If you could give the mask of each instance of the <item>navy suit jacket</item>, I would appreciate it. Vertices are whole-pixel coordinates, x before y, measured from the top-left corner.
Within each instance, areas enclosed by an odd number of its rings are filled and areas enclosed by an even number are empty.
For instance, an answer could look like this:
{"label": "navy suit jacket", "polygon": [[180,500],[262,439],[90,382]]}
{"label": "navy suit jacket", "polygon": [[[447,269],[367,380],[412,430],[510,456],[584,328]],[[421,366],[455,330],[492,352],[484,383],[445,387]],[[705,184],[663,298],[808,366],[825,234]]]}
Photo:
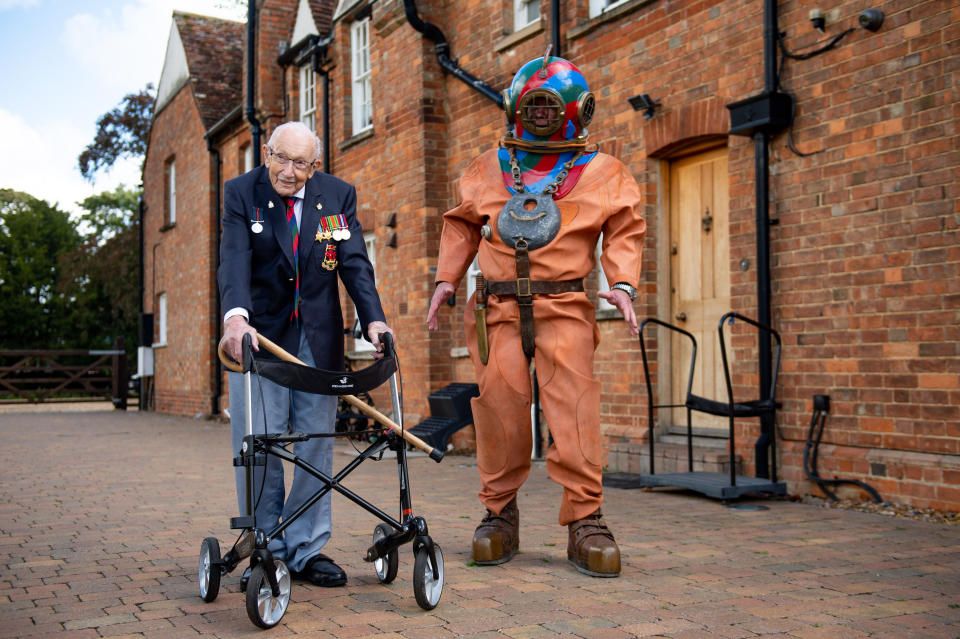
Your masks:
{"label": "navy suit jacket", "polygon": [[[300,297],[300,321],[309,343],[316,367],[336,371],[344,370],[344,324],[339,296],[338,275],[355,304],[364,332],[371,321],[385,321],[372,266],[367,255],[361,227],[356,216],[356,189],[348,183],[318,171],[306,182],[299,235]],[[223,311],[238,307],[247,309],[252,327],[295,356],[298,352],[299,332],[291,317],[295,294],[295,272],[291,235],[286,217],[286,205],[271,185],[267,168],[263,165],[225,183],[218,283]],[[345,242],[315,240],[321,218],[339,214],[345,216],[351,235]],[[328,244],[336,247],[338,265],[335,270],[325,270],[322,266]],[[258,219],[263,226],[260,233],[253,232],[253,225]]]}

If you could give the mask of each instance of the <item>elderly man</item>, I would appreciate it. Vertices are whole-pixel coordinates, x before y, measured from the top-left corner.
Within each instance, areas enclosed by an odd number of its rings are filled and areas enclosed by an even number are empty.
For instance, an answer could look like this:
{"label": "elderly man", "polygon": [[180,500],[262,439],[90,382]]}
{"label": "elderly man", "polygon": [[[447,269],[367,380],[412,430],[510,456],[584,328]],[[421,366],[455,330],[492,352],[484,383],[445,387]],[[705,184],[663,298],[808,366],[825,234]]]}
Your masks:
{"label": "elderly man", "polygon": [[[264,165],[225,183],[221,261],[218,278],[224,316],[223,348],[234,360],[241,361],[241,339],[250,333],[254,350],[258,350],[257,334],[262,334],[312,367],[341,371],[344,362],[343,321],[338,289],[338,275],[353,300],[367,339],[381,351],[380,336],[392,330],[387,326],[356,213],[356,190],[349,184],[314,169],[321,151],[320,140],[301,122],[289,122],[277,127],[263,149]],[[322,586],[338,586],[347,583],[344,571],[320,551],[332,533],[329,493],[268,545],[274,556],[285,561],[294,577]],[[263,378],[253,385],[253,432],[281,433],[289,429],[306,433],[326,433],[334,431],[336,397],[289,390]],[[322,483],[305,473],[295,472],[289,496],[284,500],[283,465],[278,458],[268,455],[267,466],[254,468],[257,527],[268,530],[293,513]],[[233,452],[239,451],[245,431],[242,374],[229,373],[229,387]],[[295,444],[295,453],[329,475],[332,470],[332,438],[316,438]],[[241,512],[245,511],[244,470],[238,467],[236,475],[238,500]]]}
{"label": "elderly man", "polygon": [[621,311],[632,335],[638,332],[632,301],[639,276],[645,224],[640,214],[640,193],[634,178],[621,162],[588,146],[586,128],[593,116],[595,100],[578,68],[564,59],[543,57],[524,64],[505,93],[508,131],[499,148],[482,153],[467,169],[459,182],[460,204],[445,214],[439,250],[435,292],[427,316],[428,328],[436,330],[440,306],[453,294],[476,254],[485,280],[465,312],[466,336],[481,392],[472,402],[481,484],[480,500],[487,510],[473,537],[472,554],[477,565],[492,565],[509,561],[519,549],[519,508],[516,495],[530,472],[531,432],[529,420],[531,398],[530,361],[535,360],[546,419],[554,440],[546,459],[548,475],[564,488],[557,519],[568,528],[568,558],[578,571],[597,577],[617,577],[621,569],[619,548],[602,518],[602,449],[599,419],[600,384],[593,377],[593,355],[599,335],[593,310],[582,283],[594,266],[594,249],[602,233],[602,264],[612,290],[599,294]]}

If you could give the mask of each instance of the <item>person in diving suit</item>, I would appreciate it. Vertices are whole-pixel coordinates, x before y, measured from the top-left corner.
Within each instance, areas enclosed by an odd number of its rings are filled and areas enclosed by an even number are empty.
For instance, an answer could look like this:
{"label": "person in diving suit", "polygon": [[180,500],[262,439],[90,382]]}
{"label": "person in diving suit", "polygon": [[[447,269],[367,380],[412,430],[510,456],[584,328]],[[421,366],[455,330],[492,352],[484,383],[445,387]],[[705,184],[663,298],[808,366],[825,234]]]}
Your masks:
{"label": "person in diving suit", "polygon": [[569,61],[546,55],[523,65],[504,94],[509,129],[497,149],[488,150],[473,161],[459,181],[460,204],[444,214],[434,294],[427,315],[428,329],[437,330],[439,308],[455,291],[475,256],[479,255],[478,293],[468,301],[464,327],[481,394],[472,400],[481,488],[479,496],[487,511],[473,538],[472,555],[478,565],[499,564],[511,560],[519,546],[519,514],[516,495],[530,471],[532,439],[530,420],[531,397],[530,360],[535,362],[543,410],[553,438],[546,460],[549,477],[563,487],[558,523],[568,526],[568,558],[580,572],[599,577],[617,577],[621,569],[619,548],[602,518],[602,445],[599,419],[600,385],[593,377],[593,357],[599,338],[594,309],[584,291],[583,280],[595,266],[594,249],[602,234],[601,262],[611,290],[598,294],[620,310],[632,334],[638,334],[633,304],[639,279],[645,223],[640,213],[640,191],[633,176],[620,161],[587,145],[587,126],[592,119],[595,101],[580,70]]}

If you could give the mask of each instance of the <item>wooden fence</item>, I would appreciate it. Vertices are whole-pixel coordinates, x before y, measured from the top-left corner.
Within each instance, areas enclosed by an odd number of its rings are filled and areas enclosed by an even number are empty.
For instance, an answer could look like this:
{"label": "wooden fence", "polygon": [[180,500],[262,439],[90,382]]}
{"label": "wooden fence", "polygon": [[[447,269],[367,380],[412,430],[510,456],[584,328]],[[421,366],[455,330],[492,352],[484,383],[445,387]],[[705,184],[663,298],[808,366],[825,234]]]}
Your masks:
{"label": "wooden fence", "polygon": [[111,401],[116,409],[126,410],[129,396],[129,384],[126,353],[122,341],[118,339],[118,348],[114,350],[0,350],[0,403],[35,403],[65,401]]}

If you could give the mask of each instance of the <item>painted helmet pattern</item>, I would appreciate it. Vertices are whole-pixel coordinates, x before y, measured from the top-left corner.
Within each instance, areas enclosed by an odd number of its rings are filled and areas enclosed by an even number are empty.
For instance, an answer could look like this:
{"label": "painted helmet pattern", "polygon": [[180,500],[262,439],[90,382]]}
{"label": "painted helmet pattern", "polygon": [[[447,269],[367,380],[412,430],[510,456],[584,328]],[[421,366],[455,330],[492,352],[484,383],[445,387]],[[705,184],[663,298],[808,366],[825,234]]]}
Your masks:
{"label": "painted helmet pattern", "polygon": [[586,135],[586,128],[594,117],[595,98],[580,70],[569,61],[556,57],[548,57],[546,65],[542,56],[525,63],[515,75],[509,88],[504,91],[504,103],[508,121],[516,138],[528,140],[551,141],[573,140],[578,137]]}

